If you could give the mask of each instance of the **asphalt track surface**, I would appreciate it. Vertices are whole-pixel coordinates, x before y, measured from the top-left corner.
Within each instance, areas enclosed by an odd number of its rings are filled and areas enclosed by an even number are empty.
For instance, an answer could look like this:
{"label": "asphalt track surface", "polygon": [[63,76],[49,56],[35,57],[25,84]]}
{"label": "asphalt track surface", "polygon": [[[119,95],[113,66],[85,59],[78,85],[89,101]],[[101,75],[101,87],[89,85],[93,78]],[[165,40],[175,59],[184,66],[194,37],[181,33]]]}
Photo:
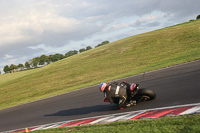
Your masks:
{"label": "asphalt track surface", "polygon": [[140,84],[140,88],[145,88],[150,89],[156,92],[157,96],[156,100],[140,103],[133,107],[122,110],[117,109],[115,104],[103,103],[103,96],[98,89],[98,85],[93,86],[76,91],[45,99],[14,107],[2,110],[0,110],[0,132],[34,126],[57,122],[77,119],[118,113],[148,109],[179,105],[198,103],[200,102],[200,60],[192,62],[174,66],[169,68],[166,68],[121,79],[117,81],[124,81],[138,83]]}

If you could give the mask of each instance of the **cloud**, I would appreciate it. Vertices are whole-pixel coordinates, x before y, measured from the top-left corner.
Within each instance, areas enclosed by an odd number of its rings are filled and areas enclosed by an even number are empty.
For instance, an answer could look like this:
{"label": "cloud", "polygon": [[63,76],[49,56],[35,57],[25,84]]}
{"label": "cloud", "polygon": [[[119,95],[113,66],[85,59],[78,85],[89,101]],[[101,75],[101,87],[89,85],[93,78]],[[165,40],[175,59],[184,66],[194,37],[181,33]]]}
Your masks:
{"label": "cloud", "polygon": [[[10,59],[19,59],[22,61],[28,59],[44,54],[64,52],[66,48],[66,52],[71,49],[78,49],[88,44],[96,45],[101,42],[95,41],[96,40],[103,41],[109,39],[109,41],[114,41],[134,34],[156,29],[190,20],[195,18],[199,13],[199,0],[154,0],[128,0],[124,1],[118,0],[73,0],[69,1],[63,0],[52,0],[44,1],[30,0],[26,1],[22,0],[14,0],[10,1],[6,0],[0,0],[0,59],[1,61],[0,68],[4,62],[11,63],[10,60],[16,63],[18,62]],[[7,62],[8,58],[10,61]]]}
{"label": "cloud", "polygon": [[12,58],[14,56],[7,54],[6,53],[4,59]]}
{"label": "cloud", "polygon": [[[52,12],[42,12],[42,13],[36,10],[31,10],[28,12],[26,12],[26,15],[22,15],[16,16],[15,21],[8,23],[6,21],[1,23],[0,30],[0,38],[1,40],[0,45],[1,47],[6,45],[7,46],[11,45],[15,47],[15,43],[16,44],[24,46],[28,46],[37,44],[42,43],[46,43],[49,45],[64,45],[62,42],[66,42],[70,40],[76,40],[81,39],[80,37],[84,38],[84,34],[86,36],[96,31],[95,30],[93,30],[99,28],[95,26],[90,26],[83,24],[79,21],[74,18],[67,18],[60,16],[57,15]],[[61,43],[62,44],[57,43],[61,41]]]}
{"label": "cloud", "polygon": [[167,16],[166,14],[158,11],[154,11],[156,12],[153,12],[149,14],[147,14],[138,18],[133,18],[134,20],[126,22],[126,23],[115,24],[110,26],[111,25],[109,25],[103,29],[103,32],[109,32],[118,30],[126,28],[134,27],[138,27],[141,26],[146,28],[147,27],[152,27],[159,26],[161,22],[160,21]]}
{"label": "cloud", "polygon": [[[21,46],[22,47],[26,47],[40,44],[44,43],[50,46],[61,46],[65,45],[71,41],[81,40],[97,33],[103,29],[106,31],[105,28],[115,29],[119,29],[122,27],[127,27],[131,25],[127,24],[116,24],[112,26],[113,22],[118,21],[121,19],[126,19],[130,17],[142,17],[137,20],[137,23],[141,23],[150,19],[154,19],[153,16],[143,17],[143,16],[151,13],[155,11],[160,11],[168,15],[173,13],[175,15],[170,19],[179,18],[183,15],[190,15],[192,11],[196,13],[198,4],[197,0],[192,0],[195,2],[189,2],[186,0],[179,0],[175,1],[169,0],[151,0],[147,1],[141,0],[131,1],[133,0],[121,1],[116,1],[110,0],[109,2],[104,0],[100,1],[79,0],[67,1],[59,1],[59,2],[55,0],[38,2],[34,0],[27,2],[15,0],[10,3],[5,1],[1,2],[1,7],[0,36],[1,41],[0,43],[0,47],[6,48],[6,47],[10,49],[11,45],[14,48]],[[4,8],[7,6],[11,6],[11,8]],[[3,12],[7,12],[4,15]]]}

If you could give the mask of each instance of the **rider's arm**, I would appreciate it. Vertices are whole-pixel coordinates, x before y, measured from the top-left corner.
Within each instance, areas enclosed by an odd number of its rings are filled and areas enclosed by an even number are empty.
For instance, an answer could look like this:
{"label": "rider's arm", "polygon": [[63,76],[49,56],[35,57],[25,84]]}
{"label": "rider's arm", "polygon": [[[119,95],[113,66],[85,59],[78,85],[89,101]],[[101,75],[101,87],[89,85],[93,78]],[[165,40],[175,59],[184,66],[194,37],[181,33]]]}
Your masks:
{"label": "rider's arm", "polygon": [[125,81],[122,82],[126,85],[128,86],[126,87],[130,87],[130,84]]}

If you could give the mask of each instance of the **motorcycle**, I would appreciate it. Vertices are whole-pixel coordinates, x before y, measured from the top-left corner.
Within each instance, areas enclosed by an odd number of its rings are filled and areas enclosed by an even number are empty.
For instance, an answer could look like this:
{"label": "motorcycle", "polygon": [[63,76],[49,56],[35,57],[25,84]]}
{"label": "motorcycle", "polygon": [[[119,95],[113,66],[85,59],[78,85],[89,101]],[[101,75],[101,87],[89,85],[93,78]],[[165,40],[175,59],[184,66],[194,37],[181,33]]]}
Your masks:
{"label": "motorcycle", "polygon": [[[152,100],[156,98],[156,93],[154,91],[147,89],[143,89],[143,88],[141,89],[139,88],[139,84],[132,83],[131,85],[130,83],[130,87],[129,85],[126,90],[127,92],[127,97],[124,102],[125,103],[123,107],[118,107],[121,109],[127,107],[133,106],[141,102]],[[114,98],[113,99],[113,100],[115,104],[120,105],[120,103],[124,100],[119,98],[120,97],[116,97]],[[105,102],[109,102],[109,100],[105,98],[104,101]]]}

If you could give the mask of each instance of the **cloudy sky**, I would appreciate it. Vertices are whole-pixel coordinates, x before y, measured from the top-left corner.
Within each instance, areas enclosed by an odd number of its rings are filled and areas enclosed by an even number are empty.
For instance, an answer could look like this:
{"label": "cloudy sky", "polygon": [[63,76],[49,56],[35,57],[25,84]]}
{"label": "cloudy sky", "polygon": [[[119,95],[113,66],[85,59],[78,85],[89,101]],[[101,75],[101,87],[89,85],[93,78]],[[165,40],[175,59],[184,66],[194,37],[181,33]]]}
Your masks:
{"label": "cloudy sky", "polygon": [[33,58],[44,54],[48,55],[58,53],[64,54],[71,50],[78,50],[90,46],[94,47],[103,41],[108,40],[112,42],[126,37],[169,26],[188,21],[192,19],[196,19],[196,16],[200,14],[199,6],[200,2],[199,0],[0,0],[0,69],[3,73],[4,66],[13,64],[17,65],[20,63],[24,64],[27,61]]}

